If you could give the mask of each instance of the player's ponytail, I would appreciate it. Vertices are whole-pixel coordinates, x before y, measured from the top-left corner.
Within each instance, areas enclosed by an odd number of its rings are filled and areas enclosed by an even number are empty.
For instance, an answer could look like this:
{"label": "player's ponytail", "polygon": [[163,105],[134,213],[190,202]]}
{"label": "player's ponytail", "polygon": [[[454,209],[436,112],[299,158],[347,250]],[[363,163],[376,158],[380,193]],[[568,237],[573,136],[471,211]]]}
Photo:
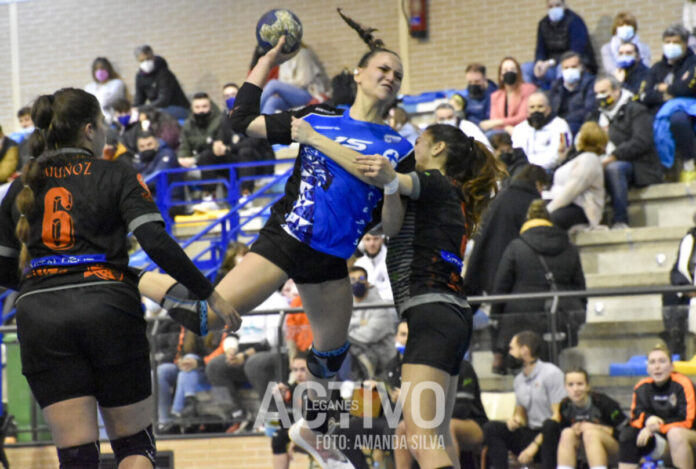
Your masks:
{"label": "player's ponytail", "polygon": [[58,90],[54,95],[41,95],[33,104],[31,113],[35,128],[29,140],[30,159],[23,168],[21,179],[23,187],[16,197],[16,205],[20,214],[20,218],[15,229],[15,234],[22,243],[19,266],[22,271],[31,257],[27,247],[30,233],[30,218],[35,210],[35,195],[43,185],[45,167],[66,158],[63,154],[51,154],[50,150],[79,145],[83,139],[82,130],[88,122],[96,126],[101,116],[101,109],[96,97],[82,90],[70,88]]}
{"label": "player's ponytail", "polygon": [[358,64],[358,67],[362,68],[366,66],[372,56],[380,52],[385,52],[390,53],[398,57],[397,53],[386,48],[384,42],[380,39],[375,37],[372,33],[378,30],[370,27],[366,27],[344,14],[341,8],[337,8],[337,10],[342,19],[353,29],[357,32],[360,38],[366,43],[370,50],[362,56]]}
{"label": "player's ponytail", "polygon": [[447,159],[445,166],[445,173],[460,190],[460,196],[465,206],[465,212],[468,234],[473,234],[478,227],[482,213],[492,198],[498,191],[498,184],[507,173],[503,164],[489,151],[485,145],[468,136],[455,126],[441,124],[435,124],[428,127],[426,131],[431,138],[433,143],[442,142],[446,143]]}

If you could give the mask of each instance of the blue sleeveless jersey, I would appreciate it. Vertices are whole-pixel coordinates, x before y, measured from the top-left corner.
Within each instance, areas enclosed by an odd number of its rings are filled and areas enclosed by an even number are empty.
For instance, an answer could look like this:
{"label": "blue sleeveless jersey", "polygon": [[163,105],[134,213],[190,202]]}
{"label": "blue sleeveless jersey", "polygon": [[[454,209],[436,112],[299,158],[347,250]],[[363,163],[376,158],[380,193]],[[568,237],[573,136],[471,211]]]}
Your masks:
{"label": "blue sleeveless jersey", "polygon": [[[326,155],[311,147],[301,145],[294,174],[287,184],[300,185],[285,193],[297,194],[290,206],[286,205],[283,227],[291,236],[321,252],[347,259],[353,254],[372,217],[372,213],[382,197],[382,189],[366,184],[354,177]],[[412,151],[412,145],[388,126],[355,120],[349,116],[349,111],[340,116],[333,112],[326,112],[320,107],[301,117],[309,122],[316,131],[349,148],[364,154],[380,154],[388,158],[394,167]]]}

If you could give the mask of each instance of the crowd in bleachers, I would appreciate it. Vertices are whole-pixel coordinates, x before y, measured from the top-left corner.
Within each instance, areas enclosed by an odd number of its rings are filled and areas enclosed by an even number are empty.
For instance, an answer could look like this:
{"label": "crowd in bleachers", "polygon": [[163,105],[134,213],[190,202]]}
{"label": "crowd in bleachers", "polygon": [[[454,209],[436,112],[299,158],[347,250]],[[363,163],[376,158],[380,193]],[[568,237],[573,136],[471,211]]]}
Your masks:
{"label": "crowd in bleachers", "polygon": [[[432,117],[412,116],[396,102],[385,117],[390,126],[413,144],[427,124],[451,124],[486,145],[507,167],[509,176],[484,216],[465,270],[467,294],[519,293],[586,288],[578,251],[569,240],[567,231],[628,229],[628,189],[656,184],[670,177],[683,182],[695,181],[696,55],[693,51],[693,8],[686,6],[684,24],[668,25],[662,34],[663,54],[654,54],[638,35],[638,19],[630,12],[619,12],[613,20],[611,39],[596,56],[583,17],[562,0],[547,0],[548,14],[539,21],[533,62],[521,63],[514,57],[502,57],[495,77],[489,77],[485,66],[473,62],[465,68],[465,87],[437,103]],[[487,422],[474,367],[463,363],[451,434],[462,452],[462,467],[472,467],[483,446],[491,468],[505,468],[510,449],[521,464],[540,461],[544,467],[574,468],[581,444],[591,467],[636,467],[641,457],[664,458],[671,447],[675,467],[694,467],[696,405],[692,381],[672,371],[670,354],[659,347],[649,352],[648,378],[638,383],[628,419],[615,401],[590,390],[587,372],[575,369],[564,373],[553,364],[544,341],[550,327],[538,318],[550,307],[543,300],[536,302],[497,304],[489,314],[497,321],[493,332],[494,372],[515,372],[516,410],[507,422]],[[279,314],[246,317],[238,333],[219,332],[201,338],[167,321],[153,321],[151,334],[158,389],[158,432],[252,431],[258,405],[244,396],[250,389],[262,398],[271,382],[290,406],[292,389],[307,379],[305,354],[313,339],[305,314],[289,314],[281,326]],[[226,113],[233,108],[238,86],[230,81],[222,88],[223,111],[207,93],[195,92],[189,100],[166,60],[145,44],[134,51],[139,67],[131,94],[107,58],[98,56],[92,64],[92,79],[84,88],[99,99],[109,131],[103,157],[135,167],[145,179],[163,169],[203,169],[170,176],[170,183],[182,178],[228,179],[230,169],[204,170],[211,165],[274,160],[276,155],[266,140],[235,133],[227,124]],[[350,325],[351,351],[338,375],[342,380],[361,383],[368,392],[384,382],[394,402],[400,389],[400,363],[407,334],[395,311],[378,303],[393,300],[385,263],[387,247],[379,231],[366,233],[349,269],[355,305],[369,306],[355,309]],[[338,107],[351,103],[355,92],[351,73],[344,72],[329,80],[316,52],[303,45],[298,55],[270,74],[260,102],[264,114],[324,101]],[[16,113],[22,130],[7,136],[0,130],[0,197],[28,160],[28,137],[34,129],[27,106]],[[204,199],[201,205],[177,207],[172,214],[217,208],[225,193],[219,184],[205,183],[196,198],[179,186],[170,196],[177,200]],[[579,326],[584,322],[585,301],[564,301],[559,326],[566,336],[561,348],[576,345]],[[276,467],[288,467],[291,456],[286,430],[266,421]],[[674,284],[693,284],[693,230],[673,271]],[[295,286],[290,280],[259,309],[302,307]],[[218,278],[242,261],[247,246],[231,244]],[[393,448],[397,469],[410,467],[412,460],[407,449]],[[272,165],[239,169],[237,178],[273,173]],[[246,196],[255,190],[253,179],[243,181],[237,195]],[[673,343],[683,336],[685,318],[679,316]],[[392,432],[384,421],[376,432]],[[352,429],[346,436],[357,439],[360,430]]]}

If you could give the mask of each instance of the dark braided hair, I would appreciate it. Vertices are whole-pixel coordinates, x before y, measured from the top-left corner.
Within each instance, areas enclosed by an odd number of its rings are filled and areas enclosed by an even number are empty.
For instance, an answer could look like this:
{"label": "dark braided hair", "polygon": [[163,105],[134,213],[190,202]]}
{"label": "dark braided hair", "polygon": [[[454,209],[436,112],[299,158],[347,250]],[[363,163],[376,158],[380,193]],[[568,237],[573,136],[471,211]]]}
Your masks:
{"label": "dark braided hair", "polygon": [[465,205],[465,212],[468,234],[473,234],[478,227],[483,212],[489,202],[498,191],[498,184],[507,174],[504,164],[494,157],[485,145],[468,136],[458,128],[450,125],[442,124],[432,124],[425,131],[431,138],[433,143],[442,142],[446,143],[446,157],[445,170],[446,174],[456,186],[460,188],[460,196]]}
{"label": "dark braided hair", "polygon": [[375,37],[372,33],[378,30],[376,28],[366,27],[344,14],[341,8],[337,8],[337,12],[348,25],[357,32],[359,36],[368,46],[370,50],[362,56],[357,66],[361,68],[365,67],[371,58],[378,53],[383,52],[389,53],[399,57],[398,53],[386,48],[384,42],[380,39]]}
{"label": "dark braided hair", "polygon": [[82,130],[86,124],[90,123],[96,126],[101,118],[101,108],[95,96],[80,89],[64,88],[51,95],[43,95],[38,97],[32,106],[31,115],[36,128],[29,139],[30,158],[23,169],[21,179],[24,186],[17,196],[16,203],[20,216],[15,232],[17,237],[23,244],[18,267],[22,270],[30,258],[27,246],[30,230],[29,218],[35,211],[35,193],[40,191],[44,182],[44,168],[67,161],[68,155],[50,152],[65,147],[79,146],[83,138]]}

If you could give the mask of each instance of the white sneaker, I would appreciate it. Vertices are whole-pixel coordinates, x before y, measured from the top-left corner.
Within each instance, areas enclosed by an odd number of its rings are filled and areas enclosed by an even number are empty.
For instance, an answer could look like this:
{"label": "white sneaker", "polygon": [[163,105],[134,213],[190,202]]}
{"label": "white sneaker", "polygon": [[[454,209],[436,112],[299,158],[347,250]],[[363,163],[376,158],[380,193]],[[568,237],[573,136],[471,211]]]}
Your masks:
{"label": "white sneaker", "polygon": [[335,445],[326,446],[324,442],[334,441],[334,440],[310,429],[302,417],[289,428],[288,433],[291,440],[297,445],[307,452],[319,465],[323,469],[354,469],[354,465],[341,452]]}
{"label": "white sneaker", "polygon": [[631,228],[626,223],[618,222],[619,223],[615,223],[611,226],[611,230],[623,230]]}
{"label": "white sneaker", "polygon": [[221,209],[220,205],[213,200],[211,196],[205,196],[203,201],[199,203],[192,206],[193,212],[204,213]]}

